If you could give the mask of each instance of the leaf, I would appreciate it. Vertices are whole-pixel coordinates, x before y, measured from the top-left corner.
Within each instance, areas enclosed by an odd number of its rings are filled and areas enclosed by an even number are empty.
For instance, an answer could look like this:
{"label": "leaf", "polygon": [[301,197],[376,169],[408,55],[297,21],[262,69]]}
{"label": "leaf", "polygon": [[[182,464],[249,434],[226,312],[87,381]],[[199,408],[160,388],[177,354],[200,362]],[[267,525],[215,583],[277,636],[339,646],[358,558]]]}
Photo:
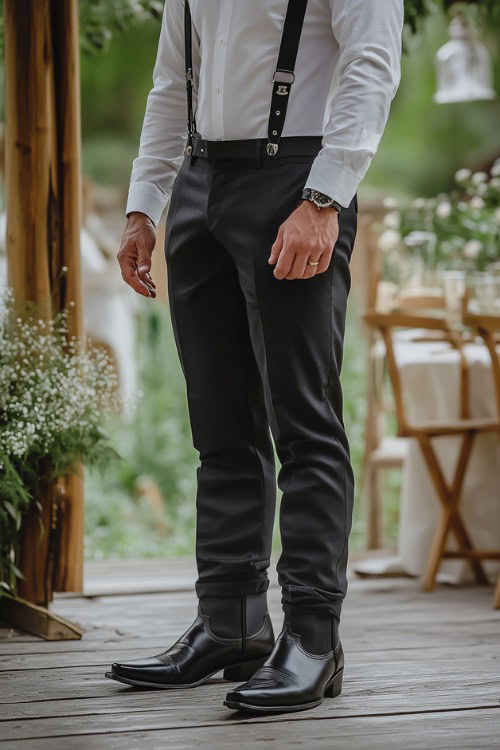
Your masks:
{"label": "leaf", "polygon": [[14,563],[10,563],[10,567],[12,572],[13,572],[16,577],[21,579],[26,580],[26,578],[22,572],[20,570]]}
{"label": "leaf", "polygon": [[3,503],[4,506],[15,521],[17,522],[20,515],[18,512],[11,503],[10,501],[4,500]]}

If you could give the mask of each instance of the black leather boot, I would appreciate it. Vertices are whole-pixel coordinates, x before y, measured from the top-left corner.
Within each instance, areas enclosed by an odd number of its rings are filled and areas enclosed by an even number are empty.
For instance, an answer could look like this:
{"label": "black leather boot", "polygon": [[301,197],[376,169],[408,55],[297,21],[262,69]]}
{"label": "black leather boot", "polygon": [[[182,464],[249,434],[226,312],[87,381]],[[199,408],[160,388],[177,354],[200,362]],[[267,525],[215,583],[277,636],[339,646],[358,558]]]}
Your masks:
{"label": "black leather boot", "polygon": [[[331,615],[286,616],[284,626],[271,654],[263,666],[243,685],[229,692],[224,703],[230,709],[248,712],[265,713],[281,713],[305,710],[320,705],[325,697],[333,698],[341,694],[344,663],[343,651],[338,635],[338,620]],[[292,630],[292,625],[301,631],[297,633]],[[319,653],[320,650],[324,651],[324,646],[329,647],[327,652]],[[314,650],[307,650],[306,645]]]}
{"label": "black leather boot", "polygon": [[224,679],[238,681],[247,679],[261,666],[272,651],[274,640],[272,624],[268,613],[265,593],[253,596],[201,601],[196,620],[181,638],[166,652],[150,658],[114,663],[110,672],[106,672],[106,677],[130,685],[165,689],[197,687],[222,669]]}

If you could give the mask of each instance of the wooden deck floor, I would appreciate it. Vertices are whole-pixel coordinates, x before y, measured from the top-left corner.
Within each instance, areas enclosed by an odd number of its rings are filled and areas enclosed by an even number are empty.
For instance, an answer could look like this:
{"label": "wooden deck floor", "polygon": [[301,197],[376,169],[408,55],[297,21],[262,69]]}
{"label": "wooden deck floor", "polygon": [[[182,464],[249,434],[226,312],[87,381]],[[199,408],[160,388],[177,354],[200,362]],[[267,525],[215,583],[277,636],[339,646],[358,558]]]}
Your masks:
{"label": "wooden deck floor", "polygon": [[[117,657],[123,658],[153,654],[165,648],[193,619],[195,600],[192,590],[193,569],[178,561],[171,563],[100,564],[89,568],[88,597],[59,597],[53,609],[88,628],[82,641],[47,643],[33,637],[0,629],[0,750],[115,750],[142,748],[274,750],[278,748],[324,748],[329,750],[451,748],[458,750],[500,749],[500,612],[491,609],[491,589],[440,587],[433,595],[420,592],[417,582],[409,579],[366,581],[352,580],[341,631],[346,655],[346,674],[342,696],[311,711],[287,716],[250,718],[227,711],[221,703],[230,683],[214,678],[206,685],[191,691],[138,691],[104,679],[104,669]],[[269,596],[276,630],[280,626],[279,590],[273,585]],[[125,593],[138,590],[147,578],[148,594]]]}

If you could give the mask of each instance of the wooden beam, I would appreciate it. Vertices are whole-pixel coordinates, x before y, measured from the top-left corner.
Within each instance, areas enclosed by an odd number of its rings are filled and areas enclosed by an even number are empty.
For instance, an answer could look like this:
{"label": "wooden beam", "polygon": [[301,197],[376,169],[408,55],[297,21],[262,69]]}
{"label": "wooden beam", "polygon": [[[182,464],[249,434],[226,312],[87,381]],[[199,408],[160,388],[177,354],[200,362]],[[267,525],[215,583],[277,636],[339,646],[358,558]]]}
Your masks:
{"label": "wooden beam", "polygon": [[[68,268],[57,287],[58,298],[56,302],[58,309],[68,308],[69,335],[84,339],[80,252],[81,199],[81,124],[80,101],[80,59],[78,25],[78,0],[67,0],[63,3],[53,0],[51,5],[53,38],[55,89],[57,93],[56,108],[56,122],[58,138],[58,156],[60,200],[60,267],[53,269],[55,275],[63,267]],[[59,539],[59,559],[55,572],[54,591],[83,591],[84,527],[84,505],[83,468],[80,466],[78,474],[73,474],[66,479],[62,514],[61,533]]]}
{"label": "wooden beam", "polygon": [[2,597],[2,618],[9,622],[10,626],[38,636],[46,640],[80,640],[84,632],[83,628],[54,613],[21,598],[12,599],[7,597]]}
{"label": "wooden beam", "polygon": [[[65,308],[69,311],[69,335],[81,337],[83,333],[79,235],[80,231],[80,181],[81,177],[79,75],[78,0],[4,0],[6,107],[7,249],[9,284],[14,289],[17,305],[29,300],[37,304],[41,316],[48,318]],[[83,483],[78,476],[67,478],[63,494],[46,486],[39,499],[43,507],[43,517],[50,520],[45,529],[47,541],[37,545],[38,521],[28,515],[23,524],[21,544],[21,569],[27,578],[19,587],[25,598],[37,604],[47,605],[54,590],[81,590],[83,575]]]}

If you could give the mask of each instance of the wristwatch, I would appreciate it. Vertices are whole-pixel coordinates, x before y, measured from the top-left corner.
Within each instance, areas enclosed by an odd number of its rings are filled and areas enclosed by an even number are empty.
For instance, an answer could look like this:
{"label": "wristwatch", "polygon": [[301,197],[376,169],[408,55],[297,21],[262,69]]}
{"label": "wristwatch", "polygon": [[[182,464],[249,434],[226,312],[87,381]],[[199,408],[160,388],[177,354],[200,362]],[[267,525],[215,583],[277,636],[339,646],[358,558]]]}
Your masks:
{"label": "wristwatch", "polygon": [[310,200],[318,209],[332,207],[339,212],[344,208],[338,203],[338,202],[319,191],[308,188],[304,188],[302,194],[302,200]]}

